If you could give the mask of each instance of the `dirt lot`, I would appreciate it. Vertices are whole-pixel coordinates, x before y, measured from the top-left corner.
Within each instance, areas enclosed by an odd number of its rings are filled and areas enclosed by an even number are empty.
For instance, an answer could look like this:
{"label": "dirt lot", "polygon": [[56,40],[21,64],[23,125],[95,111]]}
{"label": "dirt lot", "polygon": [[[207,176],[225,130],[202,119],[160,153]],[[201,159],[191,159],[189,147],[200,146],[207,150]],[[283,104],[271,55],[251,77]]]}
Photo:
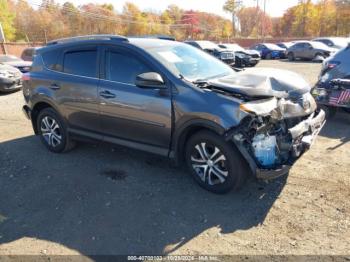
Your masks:
{"label": "dirt lot", "polygon": [[[33,134],[30,124],[21,113],[22,93],[0,95],[0,254],[196,254],[350,254],[350,179],[350,115],[340,114],[326,125],[313,147],[292,169],[289,175],[267,183],[250,179],[241,191],[221,196],[215,195],[200,189],[186,172],[175,168],[165,159],[145,153],[108,145],[81,144],[76,150],[66,154],[54,154],[47,151]],[[321,65],[310,63],[291,63],[280,61],[264,61],[259,65],[293,70],[302,74],[312,83],[316,80]]]}

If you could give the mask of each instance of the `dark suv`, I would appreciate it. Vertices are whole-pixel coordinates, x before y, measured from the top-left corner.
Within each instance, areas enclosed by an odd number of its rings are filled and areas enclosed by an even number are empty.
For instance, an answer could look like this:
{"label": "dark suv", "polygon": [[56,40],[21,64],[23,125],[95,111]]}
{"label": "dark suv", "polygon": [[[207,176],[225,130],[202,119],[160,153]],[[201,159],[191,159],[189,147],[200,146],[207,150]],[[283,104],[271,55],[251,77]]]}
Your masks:
{"label": "dark suv", "polygon": [[260,68],[237,73],[230,67],[213,57],[189,45],[174,41],[99,35],[57,40],[38,50],[30,73],[24,75],[23,93],[26,103],[23,110],[32,123],[35,132],[48,149],[57,153],[66,151],[74,147],[74,141],[87,138],[114,143],[170,157],[178,163],[186,162],[196,181],[203,187],[213,192],[222,193],[241,185],[249,170],[259,178],[269,179],[286,173],[299,156],[308,149],[324,122],[324,112],[316,110],[316,104],[309,92],[311,87],[300,77],[292,72]]}
{"label": "dark suv", "polygon": [[195,41],[193,40],[186,40],[185,43],[195,47],[204,51],[212,55],[227,64],[231,66],[235,66],[235,54],[233,50],[228,50],[220,47],[216,44],[210,41],[202,40]]}

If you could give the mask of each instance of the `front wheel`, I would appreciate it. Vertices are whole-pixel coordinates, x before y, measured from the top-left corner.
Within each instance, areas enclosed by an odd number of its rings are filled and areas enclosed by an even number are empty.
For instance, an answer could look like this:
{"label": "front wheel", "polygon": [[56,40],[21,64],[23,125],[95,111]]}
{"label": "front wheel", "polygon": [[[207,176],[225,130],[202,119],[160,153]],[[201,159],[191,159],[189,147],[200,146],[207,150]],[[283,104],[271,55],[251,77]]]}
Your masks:
{"label": "front wheel", "polygon": [[37,126],[38,134],[40,137],[42,143],[52,152],[59,153],[70,150],[74,147],[75,143],[69,139],[69,137],[66,126],[61,118],[56,111],[51,108],[44,108],[39,114],[37,120]]}
{"label": "front wheel", "polygon": [[186,146],[186,152],[185,156],[187,165],[190,170],[193,177],[200,186],[209,191],[220,194],[226,193],[232,189],[238,189],[244,181],[245,175],[245,162],[237,151],[233,144],[226,142],[223,138],[216,134],[208,131],[200,131],[190,138]]}
{"label": "front wheel", "polygon": [[295,59],[294,55],[291,51],[289,54],[288,52],[288,60],[290,61],[294,61]]}

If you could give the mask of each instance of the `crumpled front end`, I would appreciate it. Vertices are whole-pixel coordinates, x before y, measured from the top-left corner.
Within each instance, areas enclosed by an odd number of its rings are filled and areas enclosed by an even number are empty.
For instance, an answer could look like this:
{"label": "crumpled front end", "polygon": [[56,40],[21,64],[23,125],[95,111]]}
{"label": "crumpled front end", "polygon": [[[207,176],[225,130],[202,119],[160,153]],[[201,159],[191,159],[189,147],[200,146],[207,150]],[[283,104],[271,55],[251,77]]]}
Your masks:
{"label": "crumpled front end", "polygon": [[232,140],[245,158],[256,177],[264,179],[271,179],[287,173],[291,167],[300,156],[309,149],[325,123],[325,115],[324,111],[316,109],[317,106],[310,93],[306,93],[302,96],[295,100],[287,99],[289,100],[273,98],[248,102],[241,105],[240,109],[250,114],[242,120],[239,126],[229,131],[226,135],[227,140]]}

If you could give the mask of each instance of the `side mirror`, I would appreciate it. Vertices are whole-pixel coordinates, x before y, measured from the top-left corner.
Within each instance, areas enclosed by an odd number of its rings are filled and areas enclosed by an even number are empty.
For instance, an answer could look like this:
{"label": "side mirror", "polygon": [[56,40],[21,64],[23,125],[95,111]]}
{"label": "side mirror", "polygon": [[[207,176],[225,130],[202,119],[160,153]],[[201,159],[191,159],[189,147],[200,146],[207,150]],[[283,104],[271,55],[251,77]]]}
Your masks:
{"label": "side mirror", "polygon": [[166,86],[163,79],[161,75],[155,72],[149,72],[140,74],[136,77],[135,84],[135,85],[141,88],[160,89],[164,89],[167,87]]}

